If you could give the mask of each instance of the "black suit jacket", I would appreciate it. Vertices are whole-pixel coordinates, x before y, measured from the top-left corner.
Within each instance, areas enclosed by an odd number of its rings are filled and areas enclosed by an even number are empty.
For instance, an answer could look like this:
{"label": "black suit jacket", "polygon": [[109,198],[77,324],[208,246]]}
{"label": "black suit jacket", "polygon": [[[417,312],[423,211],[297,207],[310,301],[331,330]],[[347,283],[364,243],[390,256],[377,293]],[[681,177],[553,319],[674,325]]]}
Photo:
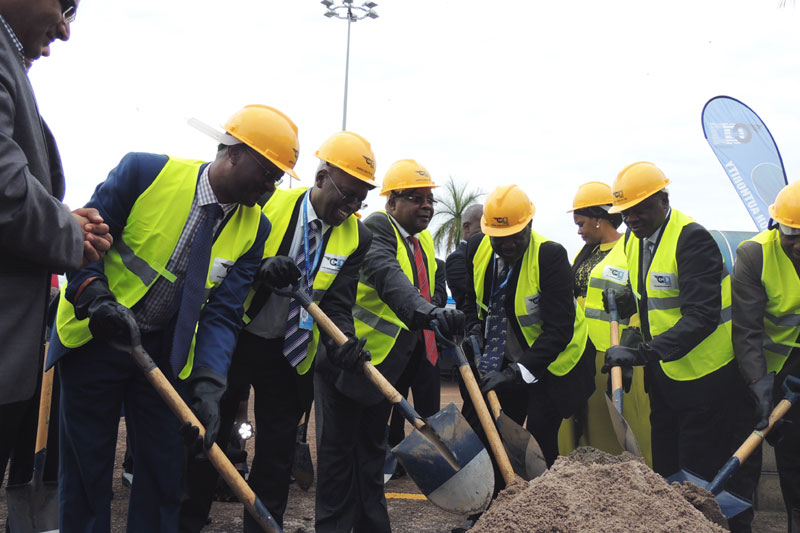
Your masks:
{"label": "black suit jacket", "polygon": [[450,255],[446,258],[446,265],[447,283],[456,305],[456,309],[463,310],[465,297],[467,272],[466,267],[466,257],[467,243],[463,240]]}

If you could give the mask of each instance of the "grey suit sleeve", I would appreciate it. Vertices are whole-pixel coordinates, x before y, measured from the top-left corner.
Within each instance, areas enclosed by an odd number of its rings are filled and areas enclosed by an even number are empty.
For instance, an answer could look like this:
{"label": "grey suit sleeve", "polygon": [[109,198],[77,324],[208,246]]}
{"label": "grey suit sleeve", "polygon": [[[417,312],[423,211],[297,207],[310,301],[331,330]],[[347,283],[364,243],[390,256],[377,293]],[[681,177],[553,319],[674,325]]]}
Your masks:
{"label": "grey suit sleeve", "polygon": [[732,337],[735,356],[741,372],[748,384],[766,375],[767,368],[762,346],[762,340],[764,332],[764,318],[767,302],[766,292],[761,282],[761,273],[763,262],[763,254],[761,245],[755,242],[743,242],[738,249],[731,282],[732,286]]}
{"label": "grey suit sleeve", "polygon": [[[15,128],[21,127],[15,118],[15,102],[5,79],[0,79],[0,249],[4,255],[44,267],[53,272],[62,272],[80,268],[83,255],[83,239],[82,230],[66,206],[53,196],[30,171],[26,155],[14,138]],[[42,129],[38,120],[27,127]],[[43,137],[39,150],[46,150]]]}

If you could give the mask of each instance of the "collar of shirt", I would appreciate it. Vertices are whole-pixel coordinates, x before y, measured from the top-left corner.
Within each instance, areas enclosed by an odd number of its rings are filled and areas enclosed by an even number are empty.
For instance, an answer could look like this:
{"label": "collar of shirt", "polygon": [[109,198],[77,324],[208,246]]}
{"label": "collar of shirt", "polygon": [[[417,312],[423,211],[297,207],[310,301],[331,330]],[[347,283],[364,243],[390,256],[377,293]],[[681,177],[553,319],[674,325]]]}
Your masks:
{"label": "collar of shirt", "polygon": [[209,182],[209,169],[210,165],[206,165],[199,179],[196,194],[197,205],[202,206],[217,203],[221,206],[225,215],[226,216],[236,209],[238,203],[229,203],[223,204],[219,202]]}
{"label": "collar of shirt", "polygon": [[418,234],[411,234],[400,225],[391,215],[387,213],[389,217],[394,224],[403,239],[406,240],[410,237],[414,237],[416,238]]}
{"label": "collar of shirt", "polygon": [[321,226],[320,235],[324,235],[326,231],[330,228],[330,225],[324,222],[317,214],[310,199],[310,188],[306,194],[309,198],[303,202],[307,202],[307,219],[309,223],[315,220],[319,220]]}
{"label": "collar of shirt", "polygon": [[18,51],[21,60],[24,66],[25,61],[24,48],[11,27],[6,20],[1,14],[0,16],[0,21],[6,30],[13,42]]}
{"label": "collar of shirt", "polygon": [[648,237],[642,239],[643,244],[651,244],[655,246],[669,218],[671,213],[671,207],[670,207],[665,218],[665,222],[652,234]]}

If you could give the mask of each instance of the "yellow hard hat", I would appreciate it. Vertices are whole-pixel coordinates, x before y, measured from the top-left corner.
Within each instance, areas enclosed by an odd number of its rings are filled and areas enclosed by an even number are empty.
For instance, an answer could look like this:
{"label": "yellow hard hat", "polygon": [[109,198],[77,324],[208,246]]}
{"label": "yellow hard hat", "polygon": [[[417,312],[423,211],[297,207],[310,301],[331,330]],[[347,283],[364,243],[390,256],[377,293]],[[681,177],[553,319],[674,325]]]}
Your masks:
{"label": "yellow hard hat", "polygon": [[592,181],[581,185],[578,189],[573,201],[573,208],[566,212],[572,212],[579,209],[593,206],[608,205],[612,204],[612,196],[611,187],[605,183],[597,181]]}
{"label": "yellow hard hat", "polygon": [[392,164],[386,174],[382,183],[381,196],[387,196],[392,191],[419,188],[432,188],[439,187],[432,180],[431,176],[425,168],[414,160],[410,159],[403,159]]}
{"label": "yellow hard hat", "polygon": [[500,237],[511,235],[520,232],[531,220],[535,212],[535,207],[526,194],[516,185],[499,186],[489,194],[486,200],[481,221],[481,228],[484,234],[491,236]]}
{"label": "yellow hard hat", "polygon": [[367,183],[372,186],[377,186],[375,179],[375,158],[369,142],[362,137],[352,132],[343,131],[334,134],[325,141],[316,153],[316,157],[329,163],[346,172],[354,177]]}
{"label": "yellow hard hat", "polygon": [[244,143],[266,158],[283,171],[296,179],[299,179],[293,170],[299,154],[298,131],[297,126],[284,114],[276,109],[263,105],[248,105],[237,112],[225,123],[224,128],[231,136]]}
{"label": "yellow hard hat", "polygon": [[774,221],[789,227],[800,228],[800,182],[793,182],[782,189],[778,194],[773,204],[769,206],[768,210],[771,217]]}
{"label": "yellow hard hat", "polygon": [[614,182],[612,189],[612,206],[609,210],[610,214],[619,213],[634,206],[667,186],[670,182],[663,172],[652,163],[648,162],[636,162],[625,167],[618,175]]}

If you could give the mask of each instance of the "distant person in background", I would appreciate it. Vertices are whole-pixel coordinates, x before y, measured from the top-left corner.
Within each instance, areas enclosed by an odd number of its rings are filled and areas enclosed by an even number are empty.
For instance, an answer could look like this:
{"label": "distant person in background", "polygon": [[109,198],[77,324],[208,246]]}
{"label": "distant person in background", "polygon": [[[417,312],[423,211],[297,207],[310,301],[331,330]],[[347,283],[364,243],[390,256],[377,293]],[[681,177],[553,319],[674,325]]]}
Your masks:
{"label": "distant person in background", "polygon": [[483,213],[483,206],[480,204],[473,204],[466,208],[462,216],[462,240],[456,248],[446,259],[446,280],[457,309],[463,310],[464,301],[466,286],[466,254],[467,242],[471,236],[481,232],[480,225],[480,220]]}

